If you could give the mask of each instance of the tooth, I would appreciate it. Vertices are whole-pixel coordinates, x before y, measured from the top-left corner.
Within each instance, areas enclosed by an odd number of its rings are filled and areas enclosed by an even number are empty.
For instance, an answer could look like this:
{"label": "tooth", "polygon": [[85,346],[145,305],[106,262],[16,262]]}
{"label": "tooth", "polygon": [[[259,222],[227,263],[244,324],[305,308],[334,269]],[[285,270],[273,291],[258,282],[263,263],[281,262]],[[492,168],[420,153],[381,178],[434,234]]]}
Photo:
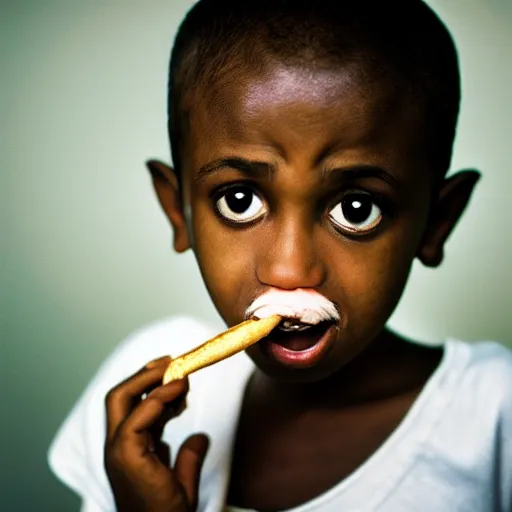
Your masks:
{"label": "tooth", "polygon": [[295,319],[288,319],[283,321],[281,325],[279,327],[282,331],[289,332],[300,332],[308,329],[313,326],[306,324],[305,324]]}

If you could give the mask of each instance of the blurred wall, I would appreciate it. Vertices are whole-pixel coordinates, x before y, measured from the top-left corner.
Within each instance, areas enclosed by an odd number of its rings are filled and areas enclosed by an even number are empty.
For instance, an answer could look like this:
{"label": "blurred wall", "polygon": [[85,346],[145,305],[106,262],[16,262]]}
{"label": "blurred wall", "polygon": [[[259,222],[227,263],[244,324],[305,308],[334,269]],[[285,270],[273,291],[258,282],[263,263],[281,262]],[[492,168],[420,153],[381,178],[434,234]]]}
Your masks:
{"label": "blurred wall", "polygon": [[[5,399],[2,422],[2,511],[77,511],[78,499],[56,481],[46,467],[46,450],[57,428],[100,363],[123,337],[144,323],[179,312],[192,314],[222,325],[209,300],[191,253],[176,256],[171,250],[171,233],[157,205],[143,161],[150,156],[170,160],[166,131],[166,78],[169,50],[177,25],[193,2],[183,0],[151,1],[2,1],[1,31],[2,55],[0,183],[2,230],[1,372]],[[496,339],[511,345],[511,236],[509,203],[510,179],[512,16],[509,0],[439,0],[431,3],[451,28],[459,47],[463,79],[463,104],[452,169],[475,165],[485,173],[469,209],[448,245],[445,262],[439,270],[427,270],[416,264],[405,295],[390,324],[407,334],[432,341],[452,336],[468,339]]]}

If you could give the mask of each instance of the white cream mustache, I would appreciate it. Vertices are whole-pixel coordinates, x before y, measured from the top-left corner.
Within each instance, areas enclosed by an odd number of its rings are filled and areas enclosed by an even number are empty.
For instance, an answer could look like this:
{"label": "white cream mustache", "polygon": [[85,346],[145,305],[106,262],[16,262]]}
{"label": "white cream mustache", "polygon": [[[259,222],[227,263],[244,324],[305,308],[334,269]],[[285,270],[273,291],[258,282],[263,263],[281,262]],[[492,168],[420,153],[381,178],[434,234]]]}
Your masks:
{"label": "white cream mustache", "polygon": [[322,295],[316,292],[303,289],[298,289],[291,291],[271,289],[258,297],[247,309],[245,316],[248,319],[253,317],[258,318],[266,318],[276,314],[288,318],[296,319],[303,323],[315,325],[323,321],[339,321],[339,314],[334,304]]}

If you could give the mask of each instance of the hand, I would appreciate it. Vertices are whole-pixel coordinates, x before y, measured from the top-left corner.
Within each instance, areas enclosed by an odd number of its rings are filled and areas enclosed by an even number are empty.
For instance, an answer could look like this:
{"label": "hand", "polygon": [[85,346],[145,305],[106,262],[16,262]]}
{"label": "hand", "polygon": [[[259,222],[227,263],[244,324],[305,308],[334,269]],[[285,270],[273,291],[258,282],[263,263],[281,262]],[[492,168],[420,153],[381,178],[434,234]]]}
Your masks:
{"label": "hand", "polygon": [[[169,467],[170,455],[168,446],[160,440],[166,422],[182,412],[189,387],[188,378],[171,382],[164,386],[160,385],[170,358],[164,357],[151,362],[138,372],[110,390],[106,397],[107,427],[107,438],[105,444],[105,466],[108,478],[113,491],[118,512],[194,512],[197,506],[200,473],[208,447],[208,439],[205,435],[197,434],[188,438],[179,449],[173,470]],[[144,393],[148,393],[145,399],[140,398]]]}

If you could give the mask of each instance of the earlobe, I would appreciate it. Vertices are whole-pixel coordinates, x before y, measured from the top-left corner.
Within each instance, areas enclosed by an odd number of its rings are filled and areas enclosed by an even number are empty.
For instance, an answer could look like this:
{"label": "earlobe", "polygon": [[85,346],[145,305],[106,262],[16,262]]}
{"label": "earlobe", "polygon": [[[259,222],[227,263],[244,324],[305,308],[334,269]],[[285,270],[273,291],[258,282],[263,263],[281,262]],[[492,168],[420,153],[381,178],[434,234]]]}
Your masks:
{"label": "earlobe", "polygon": [[441,264],[444,254],[444,245],[466,208],[476,185],[480,177],[480,173],[475,170],[463,170],[448,178],[444,182],[437,197],[437,201],[432,207],[429,220],[423,237],[418,249],[417,257],[425,265],[429,267],[436,267]]}
{"label": "earlobe", "polygon": [[154,160],[146,161],[146,166],[150,172],[154,188],[160,204],[165,214],[170,221],[174,236],[174,240],[173,244],[176,252],[180,253],[185,251],[191,247],[185,219],[180,201],[179,182],[174,169],[164,163]]}

